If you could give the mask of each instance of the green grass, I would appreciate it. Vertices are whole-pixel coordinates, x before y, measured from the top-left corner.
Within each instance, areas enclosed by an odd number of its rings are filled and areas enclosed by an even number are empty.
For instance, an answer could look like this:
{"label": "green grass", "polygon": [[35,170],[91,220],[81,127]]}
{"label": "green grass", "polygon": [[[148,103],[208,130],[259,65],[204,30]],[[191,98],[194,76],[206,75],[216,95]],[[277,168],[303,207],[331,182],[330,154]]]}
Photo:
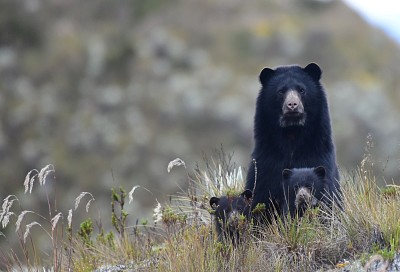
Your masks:
{"label": "green grass", "polygon": [[[92,194],[83,191],[75,200],[75,207],[64,214],[56,211],[55,201],[47,190],[48,214],[42,215],[32,211],[21,210],[23,200],[11,195],[3,200],[0,217],[3,229],[1,237],[9,247],[0,248],[0,265],[3,270],[19,269],[36,270],[43,267],[55,271],[91,271],[104,266],[122,265],[120,271],[138,270],[149,271],[317,271],[336,270],[355,260],[360,260],[364,266],[376,258],[391,262],[400,248],[400,196],[397,186],[391,185],[381,188],[377,187],[374,175],[366,169],[364,162],[356,172],[342,175],[343,209],[334,206],[331,212],[318,208],[308,210],[302,218],[288,218],[277,221],[268,226],[257,227],[257,231],[245,230],[242,242],[236,247],[229,243],[222,243],[217,239],[208,202],[210,197],[223,194],[239,194],[243,189],[244,182],[242,170],[231,162],[232,157],[222,151],[205,160],[205,166],[196,168],[193,174],[187,171],[187,178],[190,185],[187,191],[173,197],[168,205],[158,204],[154,211],[154,222],[130,222],[128,213],[123,209],[136,187],[128,194],[121,188],[111,190],[112,218],[102,218],[110,221],[114,229],[105,231],[101,226],[96,229],[88,211],[91,203],[96,203]],[[25,193],[35,193],[34,183],[46,188],[47,175],[55,175],[55,168],[50,164],[40,171],[34,170],[28,174],[25,183]],[[77,224],[73,224],[73,213],[86,200],[87,219]],[[45,250],[40,248],[31,228],[37,228],[47,236],[48,245]],[[20,246],[14,246],[5,234],[8,227],[15,232]],[[181,160],[170,167],[185,166]],[[73,229],[72,225],[79,225],[79,229]]]}

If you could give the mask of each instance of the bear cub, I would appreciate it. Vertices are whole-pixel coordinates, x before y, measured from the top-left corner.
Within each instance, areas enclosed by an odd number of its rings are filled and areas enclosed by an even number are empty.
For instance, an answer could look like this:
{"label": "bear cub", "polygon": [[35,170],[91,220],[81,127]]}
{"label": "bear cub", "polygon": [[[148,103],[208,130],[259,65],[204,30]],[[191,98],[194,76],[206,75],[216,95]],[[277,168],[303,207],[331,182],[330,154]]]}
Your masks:
{"label": "bear cub", "polygon": [[326,170],[322,165],[314,168],[304,168],[284,169],[282,173],[282,180],[285,198],[286,198],[284,202],[281,206],[283,207],[282,214],[285,218],[289,212],[292,218],[296,216],[300,217],[304,215],[305,211],[310,208],[316,208],[321,201],[330,206],[331,195],[326,176]]}
{"label": "bear cub", "polygon": [[250,217],[251,209],[252,191],[247,189],[242,193],[238,196],[230,196],[212,197],[209,202],[214,212],[216,230],[220,241],[227,241],[229,238],[235,246],[239,243],[240,236],[247,227],[247,221]]}

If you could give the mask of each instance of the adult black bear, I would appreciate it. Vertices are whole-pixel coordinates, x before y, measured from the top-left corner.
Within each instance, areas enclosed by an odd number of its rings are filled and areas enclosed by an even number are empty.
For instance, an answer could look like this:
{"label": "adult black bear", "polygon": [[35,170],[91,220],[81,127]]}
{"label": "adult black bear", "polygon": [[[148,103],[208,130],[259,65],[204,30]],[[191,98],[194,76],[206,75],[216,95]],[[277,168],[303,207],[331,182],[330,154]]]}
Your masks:
{"label": "adult black bear", "polygon": [[332,140],[331,127],[327,100],[325,92],[320,82],[322,72],[318,64],[312,63],[303,68],[297,65],[279,67],[275,69],[264,68],[259,77],[262,87],[257,100],[254,124],[254,133],[255,145],[252,155],[253,160],[249,167],[246,184],[246,188],[253,191],[252,207],[254,208],[258,203],[265,203],[266,207],[265,215],[269,221],[274,217],[272,213],[275,206],[278,215],[281,215],[281,207],[285,200],[281,182],[283,168],[306,168],[322,166],[326,169],[326,179],[331,193],[339,192],[339,176],[336,161],[335,148]]}
{"label": "adult black bear", "polygon": [[286,200],[282,207],[282,214],[286,217],[288,212],[292,218],[296,216],[301,217],[308,208],[315,208],[322,202],[329,206],[331,202],[329,188],[326,178],[326,170],[322,165],[314,168],[304,168],[284,169],[282,173],[282,183],[284,191],[285,200]]}
{"label": "adult black bear", "polygon": [[210,200],[210,206],[213,208],[214,212],[216,230],[221,241],[225,241],[231,239],[234,245],[238,244],[240,236],[248,225],[247,219],[249,218],[250,212],[252,193],[250,190],[246,190],[238,196],[230,196],[212,197]]}

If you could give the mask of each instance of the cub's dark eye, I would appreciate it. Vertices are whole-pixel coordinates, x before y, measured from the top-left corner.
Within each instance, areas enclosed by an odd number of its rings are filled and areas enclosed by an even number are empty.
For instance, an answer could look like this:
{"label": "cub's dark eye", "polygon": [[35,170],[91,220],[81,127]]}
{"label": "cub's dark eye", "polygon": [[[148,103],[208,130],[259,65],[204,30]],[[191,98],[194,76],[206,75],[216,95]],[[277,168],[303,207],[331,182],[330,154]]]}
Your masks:
{"label": "cub's dark eye", "polygon": [[299,90],[300,94],[304,95],[305,93],[305,89],[303,88],[299,88]]}
{"label": "cub's dark eye", "polygon": [[279,89],[277,92],[277,93],[279,96],[283,96],[284,94],[284,89]]}
{"label": "cub's dark eye", "polygon": [[298,185],[295,185],[294,188],[296,192],[298,191],[299,187]]}

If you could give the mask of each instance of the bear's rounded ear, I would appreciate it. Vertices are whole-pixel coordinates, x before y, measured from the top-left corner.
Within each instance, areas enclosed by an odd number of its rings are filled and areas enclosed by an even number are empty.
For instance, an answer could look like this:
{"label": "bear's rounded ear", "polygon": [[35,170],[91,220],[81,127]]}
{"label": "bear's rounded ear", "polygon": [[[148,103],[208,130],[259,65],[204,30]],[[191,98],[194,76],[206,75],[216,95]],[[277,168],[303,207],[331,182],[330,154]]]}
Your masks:
{"label": "bear's rounded ear", "polygon": [[217,207],[220,200],[220,198],[216,197],[211,197],[210,202],[209,202],[212,209],[213,207],[214,211]]}
{"label": "bear's rounded ear", "polygon": [[265,67],[267,68],[264,68],[261,72],[259,76],[259,79],[262,85],[265,85],[269,80],[275,72],[273,69],[269,68]]}
{"label": "bear's rounded ear", "polygon": [[292,176],[293,172],[292,170],[288,169],[284,169],[282,172],[282,176],[284,179],[288,179]]}
{"label": "bear's rounded ear", "polygon": [[243,197],[247,200],[251,199],[253,195],[252,191],[248,189],[247,189],[240,195]]}
{"label": "bear's rounded ear", "polygon": [[304,71],[316,81],[319,81],[321,77],[322,71],[320,67],[315,63],[309,63],[304,69]]}
{"label": "bear's rounded ear", "polygon": [[326,175],[326,170],[324,166],[319,166],[315,168],[314,167],[314,172],[319,178],[324,179]]}

